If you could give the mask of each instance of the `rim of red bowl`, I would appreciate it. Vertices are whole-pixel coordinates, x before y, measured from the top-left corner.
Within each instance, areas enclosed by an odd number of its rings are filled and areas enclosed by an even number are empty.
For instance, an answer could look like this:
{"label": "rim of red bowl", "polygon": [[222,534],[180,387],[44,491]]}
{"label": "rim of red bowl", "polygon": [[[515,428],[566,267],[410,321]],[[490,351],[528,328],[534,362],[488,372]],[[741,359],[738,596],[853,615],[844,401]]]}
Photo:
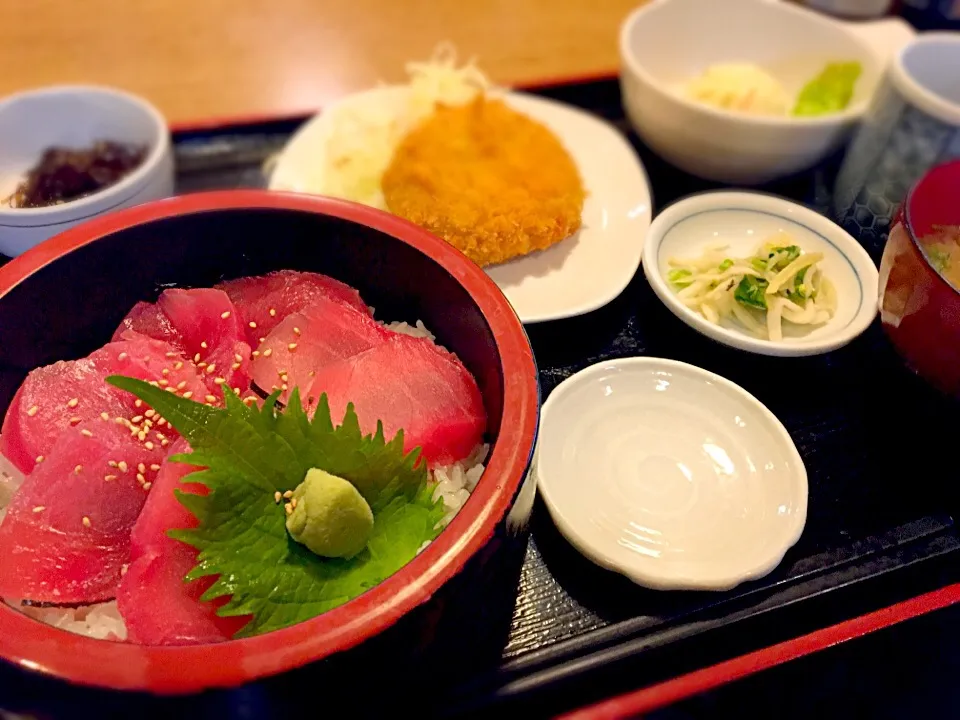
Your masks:
{"label": "rim of red bowl", "polygon": [[430,546],[387,580],[346,604],[294,626],[255,637],[216,644],[172,647],[154,647],[91,639],[40,623],[0,603],[0,657],[20,667],[84,685],[167,694],[189,693],[215,687],[231,687],[296,668],[356,646],[395,624],[401,617],[428,600],[443,584],[461,571],[466,562],[487,543],[510,507],[531,462],[538,424],[539,389],[535,361],[525,331],[508,301],[486,273],[447,243],[407,221],[372,208],[337,199],[257,190],[237,190],[200,193],[157,201],[94,219],[49,239],[0,268],[0,297],[45,265],[108,234],[153,220],[207,211],[237,209],[275,209],[301,211],[332,216],[379,230],[422,252],[440,264],[466,288],[491,327],[500,355],[504,379],[503,415],[498,440],[486,464],[485,475],[462,510]]}
{"label": "rim of red bowl", "polygon": [[916,196],[928,190],[928,184],[944,182],[949,183],[953,178],[956,189],[954,195],[960,199],[960,160],[953,160],[930,169],[908,192],[901,207],[902,223],[907,234],[924,264],[937,279],[956,295],[960,295],[960,290],[946,279],[931,263],[929,258],[922,248],[914,228],[913,216],[913,204]]}

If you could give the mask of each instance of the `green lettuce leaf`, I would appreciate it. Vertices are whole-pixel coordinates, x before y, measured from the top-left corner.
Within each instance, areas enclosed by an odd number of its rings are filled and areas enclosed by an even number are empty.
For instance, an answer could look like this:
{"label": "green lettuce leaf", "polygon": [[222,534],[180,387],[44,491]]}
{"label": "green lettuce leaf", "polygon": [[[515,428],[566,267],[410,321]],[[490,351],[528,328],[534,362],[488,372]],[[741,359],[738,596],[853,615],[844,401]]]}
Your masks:
{"label": "green lettuce leaf", "polygon": [[[247,637],[287,627],[323,613],[359,595],[379,583],[412,559],[423,544],[436,538],[445,511],[442,500],[434,503],[425,465],[417,448],[404,455],[402,430],[388,442],[379,423],[376,434],[364,436],[351,404],[340,426],[334,426],[325,394],[311,421],[303,411],[296,388],[282,413],[276,406],[277,394],[272,395],[261,409],[245,405],[231,391],[224,392],[225,408],[214,408],[175,395],[135,379],[112,375],[106,381],[137,396],[161,414],[190,444],[193,451],[173,459],[206,468],[189,475],[190,482],[203,483],[210,491],[204,496],[176,492],[179,500],[200,521],[196,529],[170,530],[169,535],[199,549],[198,563],[186,579],[220,576],[201,599],[208,601],[228,595],[230,599],[217,611],[220,616],[253,616],[235,637]],[[288,536],[284,506],[275,502],[275,493],[294,489],[314,466],[350,481],[366,499],[374,514],[374,530],[365,550],[350,560],[320,558]]]}

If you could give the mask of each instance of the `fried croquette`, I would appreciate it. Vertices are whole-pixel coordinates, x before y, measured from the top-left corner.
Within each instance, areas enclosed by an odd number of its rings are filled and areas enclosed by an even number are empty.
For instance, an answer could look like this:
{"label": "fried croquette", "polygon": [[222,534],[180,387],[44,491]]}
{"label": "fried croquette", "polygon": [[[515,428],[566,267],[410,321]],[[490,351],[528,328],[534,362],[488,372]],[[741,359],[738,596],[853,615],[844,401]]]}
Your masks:
{"label": "fried croquette", "polygon": [[546,127],[498,101],[481,96],[469,104],[453,107],[438,105],[434,113],[404,137],[398,146],[381,182],[388,210],[438,235],[481,266],[499,263],[538,250],[542,250],[569,237],[580,228],[585,193],[577,167],[556,136]]}

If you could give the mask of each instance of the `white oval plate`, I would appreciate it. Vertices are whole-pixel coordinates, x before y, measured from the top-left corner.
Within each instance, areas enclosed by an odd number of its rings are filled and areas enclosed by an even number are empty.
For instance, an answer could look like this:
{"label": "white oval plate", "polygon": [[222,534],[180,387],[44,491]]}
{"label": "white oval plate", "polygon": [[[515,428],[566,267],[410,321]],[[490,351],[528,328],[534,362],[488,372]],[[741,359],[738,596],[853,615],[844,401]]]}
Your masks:
{"label": "white oval plate", "polygon": [[805,466],[787,431],[767,408],[736,384],[703,369],[676,361],[654,358],[632,358],[595,364],[564,381],[551,393],[542,410],[537,466],[539,490],[560,532],[584,555],[602,567],[622,574],[642,586],[657,589],[725,590],[770,573],[801,536],[806,517],[808,488]]}
{"label": "white oval plate", "polygon": [[[876,316],[879,278],[877,267],[862,246],[849,234],[829,219],[806,207],[778,197],[756,192],[714,191],[694,195],[677,202],[662,211],[653,223],[645,241],[643,270],[654,292],[678,318],[711,339],[732,347],[760,354],[776,356],[806,356],[828,352],[846,345],[866,330]],[[715,325],[682,303],[666,279],[670,258],[698,257],[711,245],[729,245],[731,255],[745,256],[753,253],[763,240],[779,231],[788,232],[805,252],[821,252],[825,255],[820,267],[836,288],[838,307],[834,317],[822,325],[813,327],[784,325],[784,339],[776,342],[753,337],[732,325]]]}
{"label": "white oval plate", "polygon": [[[507,92],[501,96],[510,107],[546,125],[562,142],[578,166],[588,193],[582,216],[583,227],[577,234],[544,251],[485,269],[501,289],[525,324],[577,316],[599,308],[616,298],[633,278],[640,264],[644,238],[651,221],[652,198],[646,174],[632,147],[616,129],[599,118],[561,103],[521,93]],[[308,122],[293,136],[279,157],[270,178],[269,189],[310,193],[322,186],[325,145],[335,113],[373,107],[389,112],[404,100],[405,87],[383,87],[348,96]]]}

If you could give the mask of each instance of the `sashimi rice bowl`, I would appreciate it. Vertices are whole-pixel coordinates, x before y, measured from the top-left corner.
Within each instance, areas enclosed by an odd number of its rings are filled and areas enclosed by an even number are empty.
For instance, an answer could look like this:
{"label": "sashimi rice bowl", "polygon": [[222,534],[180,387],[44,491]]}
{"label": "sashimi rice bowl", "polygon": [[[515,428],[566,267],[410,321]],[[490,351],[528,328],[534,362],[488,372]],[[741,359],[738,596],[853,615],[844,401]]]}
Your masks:
{"label": "sashimi rice bowl", "polygon": [[[538,393],[533,357],[516,315],[482,271],[436,238],[386,213],[328,199],[242,191],[204,194],[136,208],[71,230],[0,269],[0,323],[22,342],[0,364],[21,369],[2,378],[6,408],[0,438],[0,656],[82,683],[156,690],[233,684],[297,666],[361,643],[425,601],[496,533],[516,531],[526,519],[509,516],[526,478],[536,432]],[[252,669],[239,660],[214,663],[197,677],[169,656],[169,649],[235,642],[274,656]],[[116,664],[164,649],[163,661],[94,669],[45,642],[50,631],[68,646]],[[87,299],[73,325],[51,319],[69,296]],[[97,290],[97,276],[110,269],[126,269],[108,294]],[[46,309],[28,310],[41,295]]]}

